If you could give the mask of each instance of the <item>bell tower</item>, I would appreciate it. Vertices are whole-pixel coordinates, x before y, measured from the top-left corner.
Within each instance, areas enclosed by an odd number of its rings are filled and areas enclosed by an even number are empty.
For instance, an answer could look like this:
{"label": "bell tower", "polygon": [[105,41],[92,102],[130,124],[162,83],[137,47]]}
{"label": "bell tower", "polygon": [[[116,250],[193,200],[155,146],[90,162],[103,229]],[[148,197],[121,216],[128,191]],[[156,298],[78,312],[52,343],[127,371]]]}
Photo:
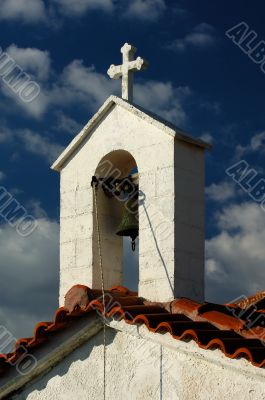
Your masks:
{"label": "bell tower", "polygon": [[133,72],[147,67],[147,62],[139,57],[134,61],[135,47],[125,44],[122,48],[123,64],[119,66],[111,66],[108,73],[114,79],[122,78],[122,98],[111,96],[74,139],[54,163],[52,168],[60,173],[61,212],[60,217],[60,304],[64,303],[64,295],[75,284],[81,284],[96,288],[101,288],[98,246],[101,245],[105,288],[122,284],[123,268],[123,237],[116,234],[124,211],[124,202],[118,201],[116,196],[110,196],[100,186],[97,190],[97,207],[101,241],[100,245],[98,240],[94,197],[91,183],[92,177],[108,179],[122,184],[129,178],[132,170],[138,170],[137,185],[138,208],[137,213],[139,240],[139,295],[153,301],[166,301],[182,296],[200,301],[204,300],[204,160],[205,150],[211,146],[198,139],[193,138],[166,121],[133,103]]}

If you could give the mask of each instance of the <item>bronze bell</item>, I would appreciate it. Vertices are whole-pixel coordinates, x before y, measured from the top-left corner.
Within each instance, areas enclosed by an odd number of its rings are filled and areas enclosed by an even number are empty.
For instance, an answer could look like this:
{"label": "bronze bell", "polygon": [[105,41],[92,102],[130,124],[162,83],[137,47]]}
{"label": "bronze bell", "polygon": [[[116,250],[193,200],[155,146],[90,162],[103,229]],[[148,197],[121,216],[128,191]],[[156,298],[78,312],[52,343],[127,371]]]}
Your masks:
{"label": "bronze bell", "polygon": [[133,252],[135,249],[135,241],[139,233],[138,212],[138,200],[134,198],[133,199],[129,199],[125,204],[125,208],[123,212],[122,219],[116,231],[116,235],[127,237],[131,237],[132,241],[132,246]]}

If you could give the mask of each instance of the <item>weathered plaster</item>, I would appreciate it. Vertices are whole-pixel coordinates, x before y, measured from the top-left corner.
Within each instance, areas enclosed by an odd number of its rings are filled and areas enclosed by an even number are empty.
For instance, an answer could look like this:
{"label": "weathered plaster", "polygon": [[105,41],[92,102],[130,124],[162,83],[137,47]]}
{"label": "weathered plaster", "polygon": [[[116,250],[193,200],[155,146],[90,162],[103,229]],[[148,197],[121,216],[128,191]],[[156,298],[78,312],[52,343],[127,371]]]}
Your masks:
{"label": "weathered plaster", "polygon": [[[232,360],[227,358],[218,350],[213,351],[200,349],[194,342],[184,342],[175,340],[168,334],[164,335],[151,333],[144,327],[131,326],[123,322],[113,321],[107,331],[106,368],[106,398],[120,400],[223,400],[231,399],[258,400],[265,400],[265,371],[254,367],[245,360]],[[88,400],[101,399],[103,394],[103,340],[102,332],[90,339],[39,380],[33,383],[12,399],[21,400],[67,400],[77,399]]]}

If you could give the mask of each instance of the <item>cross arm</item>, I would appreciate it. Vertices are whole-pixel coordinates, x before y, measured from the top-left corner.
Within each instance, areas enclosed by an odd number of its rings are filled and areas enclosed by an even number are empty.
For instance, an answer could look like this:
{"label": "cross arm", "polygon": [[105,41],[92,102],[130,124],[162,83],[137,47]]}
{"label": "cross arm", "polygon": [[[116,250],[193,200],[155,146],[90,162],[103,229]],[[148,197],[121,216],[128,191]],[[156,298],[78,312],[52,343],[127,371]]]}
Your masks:
{"label": "cross arm", "polygon": [[137,57],[137,59],[133,61],[129,62],[129,70],[137,71],[144,70],[148,68],[148,62],[142,58],[141,57]]}
{"label": "cross arm", "polygon": [[110,78],[115,79],[120,79],[118,78],[122,77],[122,66],[115,66],[113,63],[109,68],[107,72],[107,74],[108,74]]}

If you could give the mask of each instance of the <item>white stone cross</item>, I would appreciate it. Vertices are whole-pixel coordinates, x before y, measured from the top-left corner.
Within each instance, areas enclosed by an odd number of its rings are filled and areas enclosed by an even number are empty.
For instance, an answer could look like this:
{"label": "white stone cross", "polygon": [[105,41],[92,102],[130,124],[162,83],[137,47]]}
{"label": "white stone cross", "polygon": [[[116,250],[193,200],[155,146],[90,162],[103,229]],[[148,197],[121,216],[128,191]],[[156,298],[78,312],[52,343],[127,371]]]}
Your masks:
{"label": "white stone cross", "polygon": [[122,77],[122,98],[131,102],[133,101],[133,76],[134,72],[146,69],[148,67],[148,63],[143,58],[139,57],[135,60],[134,55],[137,50],[137,48],[127,43],[125,43],[121,49],[121,52],[123,56],[123,61],[122,65],[116,66],[112,64],[107,72],[111,79],[118,79]]}

